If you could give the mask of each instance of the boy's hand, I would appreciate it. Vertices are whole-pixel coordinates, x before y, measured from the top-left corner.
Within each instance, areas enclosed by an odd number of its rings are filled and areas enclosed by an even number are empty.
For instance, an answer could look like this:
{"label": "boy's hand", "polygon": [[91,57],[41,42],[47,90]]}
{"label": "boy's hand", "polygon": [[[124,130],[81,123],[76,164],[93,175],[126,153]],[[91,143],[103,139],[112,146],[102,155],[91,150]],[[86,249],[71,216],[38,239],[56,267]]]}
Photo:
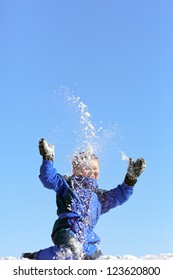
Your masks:
{"label": "boy's hand", "polygon": [[49,160],[53,162],[54,160],[54,145],[52,144],[48,144],[46,140],[42,138],[43,139],[40,139],[39,143],[39,147],[40,155],[42,155],[44,160]]}
{"label": "boy's hand", "polygon": [[127,170],[127,174],[126,174],[124,182],[128,185],[130,186],[134,186],[136,184],[137,180],[137,179],[141,174],[144,170],[146,166],[146,161],[142,158],[138,158],[135,163],[133,158],[130,158],[129,160],[129,164]]}

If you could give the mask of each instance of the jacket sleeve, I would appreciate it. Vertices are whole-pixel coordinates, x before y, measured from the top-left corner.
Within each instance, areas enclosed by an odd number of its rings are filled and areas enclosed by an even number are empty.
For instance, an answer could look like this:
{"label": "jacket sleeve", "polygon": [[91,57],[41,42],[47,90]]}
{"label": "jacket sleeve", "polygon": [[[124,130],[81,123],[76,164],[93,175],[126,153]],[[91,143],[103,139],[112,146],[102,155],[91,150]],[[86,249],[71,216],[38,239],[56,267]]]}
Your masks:
{"label": "jacket sleeve", "polygon": [[127,201],[133,193],[133,187],[129,186],[123,182],[121,185],[119,185],[115,188],[108,191],[106,190],[98,190],[97,194],[98,196],[98,198],[101,204],[101,214],[103,214],[107,212],[111,209],[123,204],[123,203]]}
{"label": "jacket sleeve", "polygon": [[42,183],[46,188],[54,190],[57,193],[61,196],[62,196],[67,192],[68,186],[68,185],[61,175],[57,173],[57,172],[53,165],[53,162],[48,160],[43,160],[43,162],[40,168],[40,173],[39,178]]}

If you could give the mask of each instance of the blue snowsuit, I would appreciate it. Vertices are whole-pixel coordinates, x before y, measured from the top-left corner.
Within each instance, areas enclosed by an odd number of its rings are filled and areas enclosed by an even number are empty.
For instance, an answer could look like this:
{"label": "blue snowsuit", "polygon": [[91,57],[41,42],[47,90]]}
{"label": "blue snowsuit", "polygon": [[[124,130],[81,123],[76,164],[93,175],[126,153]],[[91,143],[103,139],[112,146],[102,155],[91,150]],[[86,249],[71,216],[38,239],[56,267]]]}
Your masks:
{"label": "blue snowsuit", "polygon": [[[54,190],[56,194],[57,212],[58,218],[55,222],[52,233],[52,239],[55,245],[40,251],[36,253],[35,259],[78,259],[75,247],[72,241],[72,239],[81,244],[83,256],[84,259],[94,259],[99,256],[100,252],[97,245],[100,241],[100,239],[93,230],[100,216],[101,215],[107,212],[111,209],[122,204],[127,201],[133,192],[133,188],[123,183],[115,188],[110,190],[102,190],[98,188],[97,180],[92,178],[80,177],[76,177],[73,175],[69,177],[58,174],[51,161],[43,160],[40,170],[40,174],[39,177],[44,187]],[[70,258],[65,254],[68,247],[71,252]]]}

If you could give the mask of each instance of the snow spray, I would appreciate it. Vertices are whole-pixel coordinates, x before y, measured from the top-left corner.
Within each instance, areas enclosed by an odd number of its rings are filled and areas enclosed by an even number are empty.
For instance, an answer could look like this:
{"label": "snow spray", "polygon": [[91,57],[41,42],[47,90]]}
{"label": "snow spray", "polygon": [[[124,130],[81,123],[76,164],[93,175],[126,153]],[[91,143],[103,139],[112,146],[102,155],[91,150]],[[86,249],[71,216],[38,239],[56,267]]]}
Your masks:
{"label": "snow spray", "polygon": [[[69,89],[65,87],[61,87],[60,92],[65,98],[68,103],[76,112],[79,116],[79,121],[80,131],[76,133],[76,140],[77,144],[73,153],[73,158],[75,155],[79,155],[80,151],[85,152],[86,156],[90,158],[93,153],[99,156],[104,163],[106,153],[112,154],[114,149],[121,153],[121,160],[128,160],[128,158],[124,151],[123,152],[119,144],[117,147],[118,141],[123,138],[119,134],[119,129],[117,123],[115,123],[108,127],[108,124],[106,127],[103,125],[103,121],[99,120],[99,125],[93,124],[92,117],[87,105],[83,102],[79,96],[75,96]],[[104,154],[104,160],[103,157],[103,152]]]}
{"label": "snow spray", "polygon": [[124,151],[121,151],[121,159],[124,161],[128,161],[129,159],[127,155],[126,155]]}

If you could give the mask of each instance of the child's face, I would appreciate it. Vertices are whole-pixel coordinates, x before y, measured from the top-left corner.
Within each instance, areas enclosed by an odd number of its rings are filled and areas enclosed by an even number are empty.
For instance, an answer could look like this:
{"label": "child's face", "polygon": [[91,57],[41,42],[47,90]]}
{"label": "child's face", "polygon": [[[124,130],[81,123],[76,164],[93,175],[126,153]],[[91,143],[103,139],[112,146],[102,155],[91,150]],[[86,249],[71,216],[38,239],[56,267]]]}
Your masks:
{"label": "child's face", "polygon": [[97,159],[90,159],[87,163],[87,165],[79,165],[74,168],[73,169],[73,174],[76,176],[88,177],[91,178],[98,179],[99,175],[99,163]]}

